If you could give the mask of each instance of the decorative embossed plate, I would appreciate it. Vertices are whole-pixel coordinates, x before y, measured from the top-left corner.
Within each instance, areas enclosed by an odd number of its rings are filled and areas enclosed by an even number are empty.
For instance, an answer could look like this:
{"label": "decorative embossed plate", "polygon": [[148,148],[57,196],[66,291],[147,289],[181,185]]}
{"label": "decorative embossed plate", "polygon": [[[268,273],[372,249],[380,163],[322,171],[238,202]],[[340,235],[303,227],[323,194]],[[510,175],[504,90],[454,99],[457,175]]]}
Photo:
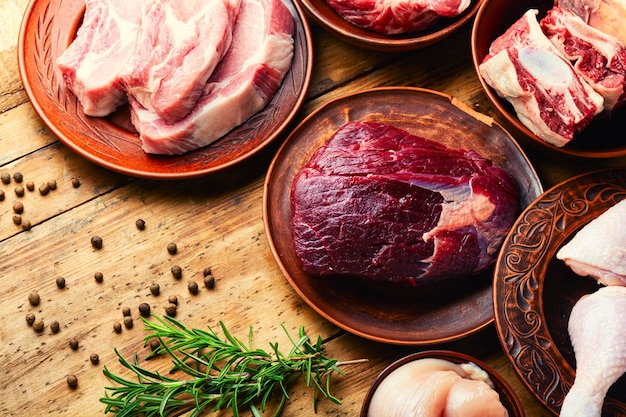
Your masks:
{"label": "decorative embossed plate", "polygon": [[289,0],[284,0],[293,13],[295,24],[295,39],[294,57],[291,69],[286,75],[281,87],[268,105],[245,123],[234,129],[218,141],[201,149],[178,156],[156,156],[143,153],[140,140],[131,125],[127,107],[107,118],[94,118],[85,116],[79,103],[73,94],[65,88],[61,75],[55,69],[55,61],[72,41],[81,23],[85,8],[84,0],[31,0],[25,13],[20,32],[18,47],[19,68],[24,88],[35,110],[52,132],[67,146],[90,161],[117,172],[133,176],[157,179],[180,179],[200,176],[215,172],[243,161],[257,153],[280,135],[300,108],[309,85],[312,69],[312,41],[308,24],[300,7]]}
{"label": "decorative embossed plate", "polygon": [[524,208],[544,191],[536,174],[523,152],[509,134],[490,118],[475,112],[454,98],[431,90],[407,87],[391,87],[373,89],[340,97],[325,104],[310,115],[292,132],[275,157],[266,175],[264,198],[264,217],[266,232],[274,257],[288,281],[305,302],[325,318],[342,328],[360,336],[377,341],[401,345],[426,345],[455,340],[477,332],[493,322],[492,287],[492,269],[483,274],[434,290],[430,288],[397,296],[369,290],[346,280],[332,280],[313,277],[303,273],[295,253],[291,232],[291,212],[290,191],[295,175],[309,160],[313,153],[333,135],[344,124],[351,121],[374,121],[391,124],[410,132],[443,143],[452,148],[472,149],[502,167],[516,177],[521,186],[521,204]]}
{"label": "decorative embossed plate", "polygon": [[[494,274],[494,299],[496,328],[504,350],[521,379],[540,402],[555,415],[558,415],[564,398],[573,383],[575,375],[575,358],[567,330],[567,325],[572,307],[581,296],[597,289],[598,285],[593,279],[576,275],[561,261],[555,258],[556,252],[582,227],[619,201],[626,198],[626,170],[606,170],[586,174],[572,178],[548,190],[522,213],[503,244]],[[626,377],[621,377],[610,390],[604,404],[603,417],[626,416]]]}

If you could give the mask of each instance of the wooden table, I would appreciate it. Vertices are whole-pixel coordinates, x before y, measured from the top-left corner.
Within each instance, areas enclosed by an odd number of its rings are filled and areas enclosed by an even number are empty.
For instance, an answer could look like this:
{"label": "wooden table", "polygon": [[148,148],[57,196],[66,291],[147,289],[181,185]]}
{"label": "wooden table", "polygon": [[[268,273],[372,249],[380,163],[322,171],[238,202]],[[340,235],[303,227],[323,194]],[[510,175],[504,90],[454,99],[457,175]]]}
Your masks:
{"label": "wooden table", "polygon": [[[125,177],[89,163],[65,147],[44,126],[29,103],[19,80],[16,53],[19,25],[28,0],[3,0],[0,4],[0,168],[0,172],[24,174],[23,186],[31,180],[37,187],[20,198],[13,193],[17,183],[0,184],[6,198],[0,204],[0,416],[37,415],[90,416],[103,414],[104,406],[99,401],[110,382],[102,373],[104,364],[119,373],[114,347],[129,359],[136,352],[145,357],[142,341],[145,333],[139,322],[138,304],[149,301],[154,312],[163,314],[169,294],[179,296],[178,318],[191,327],[215,326],[222,319],[234,334],[245,339],[250,325],[254,331],[254,345],[265,348],[274,339],[287,349],[289,343],[279,325],[283,324],[293,335],[302,324],[313,337],[333,338],[327,345],[328,354],[343,360],[367,358],[370,362],[346,368],[347,376],[336,379],[333,391],[343,402],[340,406],[322,400],[314,414],[311,393],[300,383],[292,386],[291,400],[283,416],[357,416],[367,389],[377,374],[389,363],[407,353],[425,349],[384,345],[347,334],[322,318],[297,296],[275,263],[264,232],[262,206],[264,176],[278,143],[245,165],[200,180],[163,182]],[[327,101],[342,94],[378,86],[403,85],[428,88],[452,95],[484,114],[494,114],[478,82],[471,61],[469,27],[439,45],[411,53],[388,54],[374,53],[343,43],[312,24],[315,52],[314,72],[307,98],[296,122]],[[501,350],[493,326],[470,338],[435,347],[463,351],[491,365],[515,387],[529,417],[549,416],[523,386]],[[589,162],[559,160],[531,151],[527,152],[546,188],[577,173],[609,166],[626,167],[626,159]],[[195,297],[186,288],[191,279],[202,285],[203,269],[210,267],[217,283],[212,291],[202,287]],[[135,326],[116,335],[112,324],[122,320],[122,309],[130,306]],[[29,231],[13,223],[13,203],[20,200],[25,208],[21,218],[32,223]],[[24,320],[29,311],[45,321],[45,330],[37,334]],[[56,181],[57,188],[43,197],[36,188],[48,181]],[[104,247],[95,251],[89,240],[95,235],[103,237]],[[78,388],[70,389],[65,381],[68,373],[78,376]],[[169,271],[174,264],[182,267],[183,277],[176,281]],[[34,292],[40,294],[41,304],[32,308],[27,297]],[[151,295],[149,287],[154,283],[160,284],[160,296]],[[165,247],[174,241],[179,252],[172,256]],[[89,360],[91,353],[98,353],[101,362],[94,366]],[[147,222],[142,232],[134,224],[139,217]],[[61,331],[53,334],[49,325],[58,320]],[[54,281],[63,276],[67,286],[60,290]],[[78,350],[71,349],[68,342],[75,337],[79,342]],[[103,283],[94,279],[95,272],[103,273]],[[80,188],[72,185],[74,177],[80,180]]]}

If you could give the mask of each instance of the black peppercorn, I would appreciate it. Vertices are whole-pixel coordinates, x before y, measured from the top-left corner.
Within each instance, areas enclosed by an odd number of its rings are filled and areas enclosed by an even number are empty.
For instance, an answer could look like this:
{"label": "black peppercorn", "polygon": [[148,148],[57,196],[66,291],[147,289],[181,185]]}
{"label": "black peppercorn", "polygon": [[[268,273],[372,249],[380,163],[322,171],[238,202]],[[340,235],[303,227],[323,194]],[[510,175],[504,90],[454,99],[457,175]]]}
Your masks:
{"label": "black peppercorn", "polygon": [[136,227],[140,230],[144,230],[145,228],[145,221],[142,219],[137,219],[135,223]]}
{"label": "black peppercorn", "polygon": [[56,282],[57,287],[60,289],[61,289],[65,288],[66,282],[64,277],[57,277]]}
{"label": "black peppercorn", "polygon": [[180,266],[176,265],[175,265],[171,267],[171,272],[174,278],[179,279],[182,277],[182,269]]}
{"label": "black peppercorn", "polygon": [[190,293],[194,294],[194,295],[198,293],[198,284],[194,281],[192,281],[188,283],[188,289]]}
{"label": "black peppercorn", "polygon": [[150,315],[151,308],[149,304],[147,303],[141,303],[138,308],[141,315],[141,316],[145,317],[149,317]]}
{"label": "black peppercorn", "polygon": [[97,249],[101,249],[103,246],[103,241],[101,237],[99,236],[93,236],[91,239],[91,243],[93,247]]}
{"label": "black peppercorn", "polygon": [[176,243],[169,243],[167,246],[167,251],[172,255],[177,253],[177,247]]}

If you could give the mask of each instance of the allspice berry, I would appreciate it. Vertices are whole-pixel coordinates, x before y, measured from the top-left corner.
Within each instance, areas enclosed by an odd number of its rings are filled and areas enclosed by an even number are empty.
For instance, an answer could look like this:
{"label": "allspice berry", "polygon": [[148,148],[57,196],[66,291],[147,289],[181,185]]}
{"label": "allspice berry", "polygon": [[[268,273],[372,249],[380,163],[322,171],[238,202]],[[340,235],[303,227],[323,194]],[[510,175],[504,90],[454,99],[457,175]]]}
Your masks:
{"label": "allspice berry", "polygon": [[35,186],[33,181],[28,181],[26,184],[26,186],[27,190],[31,192],[34,191]]}
{"label": "allspice berry", "polygon": [[182,276],[182,269],[179,265],[175,265],[171,267],[171,272],[174,278],[176,279],[180,279]]}
{"label": "allspice berry", "polygon": [[69,340],[69,344],[72,350],[77,350],[79,347],[79,343],[78,339],[74,338],[72,338]]}
{"label": "allspice berry", "polygon": [[72,388],[76,388],[78,384],[78,380],[76,376],[72,374],[67,376],[66,381],[69,387]]}
{"label": "allspice berry", "polygon": [[214,275],[208,275],[204,277],[204,283],[207,289],[213,289],[215,286],[215,280],[213,276]]}
{"label": "allspice berry", "polygon": [[122,326],[120,322],[114,322],[113,326],[114,332],[120,334],[122,330]]}
{"label": "allspice berry", "polygon": [[144,302],[145,303],[141,303],[138,308],[141,316],[145,317],[149,317],[150,315],[151,308],[149,304]]}
{"label": "allspice berry", "polygon": [[103,282],[103,273],[101,272],[98,272],[94,273],[94,278],[96,282],[101,283]]}
{"label": "allspice berry", "polygon": [[170,295],[168,298],[168,302],[175,305],[178,305],[178,299],[176,295]]}
{"label": "allspice berry", "polygon": [[165,307],[165,311],[166,315],[171,317],[175,317],[177,312],[177,306],[174,304],[169,304],[169,305]]}
{"label": "allspice berry", "polygon": [[96,353],[92,353],[90,356],[90,361],[93,365],[97,365],[99,362],[99,355]]}
{"label": "allspice berry", "polygon": [[36,293],[30,293],[28,297],[29,303],[33,306],[38,306],[40,303],[40,296]]}
{"label": "allspice berry", "polygon": [[13,178],[17,183],[21,183],[23,181],[23,177],[22,173],[18,171],[13,174]]}
{"label": "allspice berry", "polygon": [[32,226],[32,224],[30,220],[23,220],[21,226],[22,224],[22,229],[28,231],[26,230],[30,230]]}
{"label": "allspice berry", "polygon": [[152,283],[150,287],[150,291],[153,295],[158,296],[160,293],[160,285],[157,283]]}
{"label": "allspice berry", "polygon": [[130,316],[131,312],[130,308],[128,307],[123,307],[122,312],[123,316]]}
{"label": "allspice berry", "polygon": [[25,193],[25,190],[23,186],[21,185],[17,185],[14,189],[15,194],[19,197],[23,197]]}
{"label": "allspice berry", "polygon": [[72,185],[75,189],[76,188],[80,187],[80,180],[77,178],[72,178]]}
{"label": "allspice berry", "polygon": [[60,289],[61,289],[65,288],[66,282],[64,277],[57,277],[56,282],[57,287]]}
{"label": "allspice berry", "polygon": [[131,329],[133,326],[133,320],[131,316],[125,316],[123,320],[124,322],[124,324],[127,329]]}
{"label": "allspice berry", "polygon": [[91,238],[91,243],[93,247],[97,249],[101,249],[103,246],[103,241],[101,237],[96,235]]}
{"label": "allspice berry", "polygon": [[194,294],[194,295],[198,293],[198,284],[194,281],[190,281],[188,284],[188,289],[190,293]]}
{"label": "allspice berry", "polygon": [[44,196],[48,194],[50,190],[48,184],[46,183],[44,183],[40,185],[38,189],[40,193],[40,194]]}
{"label": "allspice berry", "polygon": [[140,230],[144,230],[145,228],[145,221],[142,219],[137,219],[135,223],[136,227]]}
{"label": "allspice berry", "polygon": [[34,314],[30,312],[28,314],[27,312],[25,319],[28,325],[32,326],[34,323],[36,318]]}
{"label": "allspice berry", "polygon": [[56,321],[51,322],[50,325],[50,330],[54,333],[58,333],[60,330],[60,326],[59,322],[55,320]]}
{"label": "allspice berry", "polygon": [[16,201],[13,205],[13,209],[14,213],[18,214],[22,214],[24,211],[24,206],[22,202],[18,201]]}
{"label": "allspice berry", "polygon": [[169,243],[167,246],[167,251],[172,255],[177,253],[177,244],[175,243]]}
{"label": "allspice berry", "polygon": [[0,176],[1,179],[4,184],[9,184],[11,180],[11,177],[9,173],[5,172],[3,172]]}
{"label": "allspice berry", "polygon": [[44,321],[41,319],[34,321],[33,326],[32,324],[33,329],[37,332],[41,332],[44,330],[45,324],[44,326]]}

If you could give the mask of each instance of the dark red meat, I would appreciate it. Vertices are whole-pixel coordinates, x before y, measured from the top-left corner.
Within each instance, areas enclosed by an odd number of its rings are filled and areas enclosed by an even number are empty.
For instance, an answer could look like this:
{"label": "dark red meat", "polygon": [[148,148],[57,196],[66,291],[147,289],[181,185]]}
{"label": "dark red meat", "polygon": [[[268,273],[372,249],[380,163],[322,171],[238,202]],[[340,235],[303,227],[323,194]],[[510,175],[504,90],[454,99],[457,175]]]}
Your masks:
{"label": "dark red meat", "polygon": [[519,211],[519,197],[517,182],[504,171],[473,151],[454,150],[388,125],[375,123],[352,122],[339,129],[326,145],[319,149],[295,177],[291,193],[293,209],[293,234],[296,252],[306,273],[318,276],[338,275],[414,285],[444,278],[478,273],[492,264],[496,252]]}

